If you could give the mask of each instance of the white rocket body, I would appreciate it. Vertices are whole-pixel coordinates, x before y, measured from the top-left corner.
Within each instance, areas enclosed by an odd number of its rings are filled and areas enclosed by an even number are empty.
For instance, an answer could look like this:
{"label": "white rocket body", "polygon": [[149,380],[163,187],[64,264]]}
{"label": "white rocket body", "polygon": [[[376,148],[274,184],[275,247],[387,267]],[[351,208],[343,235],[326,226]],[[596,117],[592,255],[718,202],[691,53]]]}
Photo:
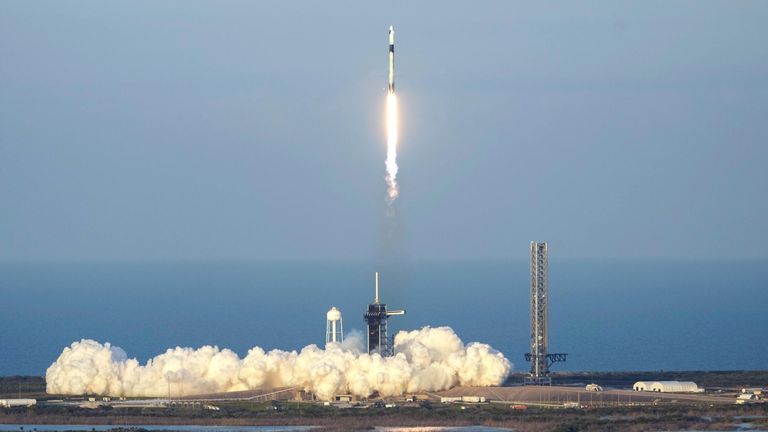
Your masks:
{"label": "white rocket body", "polygon": [[394,74],[394,31],[393,26],[390,26],[389,31],[389,72],[388,89],[388,93],[395,93]]}

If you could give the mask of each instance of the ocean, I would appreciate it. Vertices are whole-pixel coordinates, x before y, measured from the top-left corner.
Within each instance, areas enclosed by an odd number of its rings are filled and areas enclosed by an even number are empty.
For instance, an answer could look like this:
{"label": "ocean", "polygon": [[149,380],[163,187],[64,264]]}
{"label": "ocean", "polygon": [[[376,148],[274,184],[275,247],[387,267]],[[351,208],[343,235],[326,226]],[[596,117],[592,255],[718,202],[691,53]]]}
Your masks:
{"label": "ocean", "polygon": [[[362,314],[374,295],[373,264],[365,262],[232,262],[10,263],[0,263],[0,375],[43,375],[65,346],[84,338],[113,343],[143,362],[171,347],[211,345],[229,348],[244,356],[252,346],[290,350],[325,342],[325,312],[333,305],[342,310],[344,331],[363,330]],[[550,351],[569,353],[567,363],[558,363],[552,370],[591,371],[768,369],[768,261],[604,260],[552,260],[550,264]],[[528,369],[523,357],[529,342],[529,292],[528,263],[524,261],[488,262],[413,262],[381,266],[381,300],[391,308],[405,308],[408,314],[390,319],[390,332],[429,326],[451,326],[465,342],[486,342],[505,354],[519,371]]]}

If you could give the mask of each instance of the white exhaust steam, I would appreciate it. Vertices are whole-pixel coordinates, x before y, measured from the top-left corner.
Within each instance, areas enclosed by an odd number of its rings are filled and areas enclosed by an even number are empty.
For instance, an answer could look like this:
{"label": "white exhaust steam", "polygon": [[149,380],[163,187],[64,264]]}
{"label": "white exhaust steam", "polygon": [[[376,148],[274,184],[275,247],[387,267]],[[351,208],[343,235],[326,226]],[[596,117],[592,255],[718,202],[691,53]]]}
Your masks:
{"label": "white exhaust steam", "polygon": [[470,386],[489,386],[502,384],[513,367],[503,355],[486,344],[472,343],[465,346],[450,327],[425,327],[419,330],[398,333],[395,339],[395,356],[386,358],[361,352],[362,341],[359,333],[349,335],[343,344],[330,343],[325,350],[313,345],[303,348],[300,352],[275,350],[267,352],[258,347],[252,348],[243,360],[232,350],[209,346],[194,349],[177,347],[155,357],[142,366],[136,359],[130,359],[122,348],[85,339],[68,346],[46,372],[47,392],[53,394],[164,397],[170,392],[172,397],[263,388],[298,387],[313,393],[322,400],[331,400],[335,394],[352,394],[365,398],[377,392],[382,396],[393,396],[424,391],[439,391],[459,385]]}
{"label": "white exhaust steam", "polygon": [[398,128],[397,117],[397,98],[394,92],[390,92],[387,96],[387,148],[385,164],[386,168],[386,173],[385,180],[387,184],[387,197],[386,199],[391,211],[392,205],[399,195],[399,190],[397,182],[398,165],[397,164]]}

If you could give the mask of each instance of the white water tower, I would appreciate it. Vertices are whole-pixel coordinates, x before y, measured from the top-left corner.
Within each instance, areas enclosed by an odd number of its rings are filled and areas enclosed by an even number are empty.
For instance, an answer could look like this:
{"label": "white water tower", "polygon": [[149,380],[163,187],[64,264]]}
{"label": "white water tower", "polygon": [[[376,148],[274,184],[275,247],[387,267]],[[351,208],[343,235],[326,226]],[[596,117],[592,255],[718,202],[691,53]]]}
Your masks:
{"label": "white water tower", "polygon": [[343,342],[343,328],[342,315],[340,311],[336,307],[332,307],[327,313],[326,343],[336,342],[340,343]]}

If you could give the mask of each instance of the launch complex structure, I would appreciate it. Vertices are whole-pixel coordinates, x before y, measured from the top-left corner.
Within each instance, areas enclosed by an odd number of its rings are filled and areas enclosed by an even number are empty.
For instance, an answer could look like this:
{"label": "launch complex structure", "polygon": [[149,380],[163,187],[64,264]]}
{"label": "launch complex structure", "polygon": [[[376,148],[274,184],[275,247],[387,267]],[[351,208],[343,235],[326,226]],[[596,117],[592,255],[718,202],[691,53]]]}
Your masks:
{"label": "launch complex structure", "polygon": [[556,362],[566,362],[567,353],[548,353],[548,300],[549,296],[548,285],[548,244],[544,242],[530,242],[530,304],[531,338],[530,352],[525,354],[525,360],[531,363],[530,375],[524,378],[524,383],[528,385],[551,385],[550,367]]}
{"label": "launch complex structure", "polygon": [[368,305],[367,311],[364,315],[364,319],[367,325],[367,349],[369,354],[377,353],[384,357],[392,356],[394,353],[394,347],[393,338],[388,336],[387,326],[389,317],[397,315],[405,315],[405,310],[387,310],[386,303],[379,303],[379,284],[378,271],[375,274],[375,298],[374,302]]}

